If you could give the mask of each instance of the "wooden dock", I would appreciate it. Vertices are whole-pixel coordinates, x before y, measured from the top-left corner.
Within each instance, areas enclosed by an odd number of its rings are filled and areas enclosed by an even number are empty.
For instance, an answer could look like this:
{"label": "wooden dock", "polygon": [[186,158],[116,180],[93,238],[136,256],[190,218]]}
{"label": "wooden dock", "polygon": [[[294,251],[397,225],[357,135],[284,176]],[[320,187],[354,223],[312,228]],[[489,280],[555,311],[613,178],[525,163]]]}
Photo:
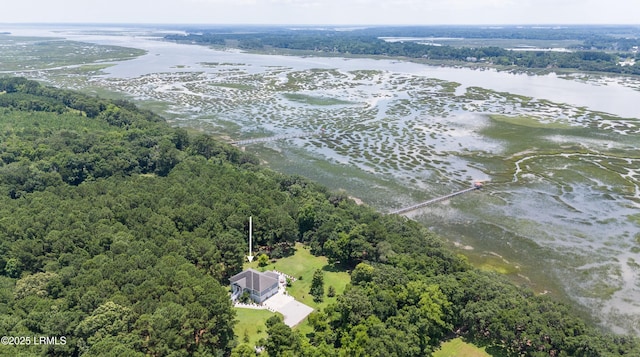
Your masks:
{"label": "wooden dock", "polygon": [[436,198],[410,206],[396,210],[392,211],[391,214],[402,214],[422,208],[433,204],[447,200],[453,197],[458,196],[471,191],[477,190],[483,187],[482,183],[476,182],[473,187],[469,188]]}
{"label": "wooden dock", "polygon": [[305,132],[293,134],[288,134],[268,137],[249,139],[243,140],[239,140],[231,142],[232,145],[240,146],[244,146],[258,143],[262,143],[274,141],[298,138],[317,136],[324,135],[326,131],[322,130],[311,132]]}

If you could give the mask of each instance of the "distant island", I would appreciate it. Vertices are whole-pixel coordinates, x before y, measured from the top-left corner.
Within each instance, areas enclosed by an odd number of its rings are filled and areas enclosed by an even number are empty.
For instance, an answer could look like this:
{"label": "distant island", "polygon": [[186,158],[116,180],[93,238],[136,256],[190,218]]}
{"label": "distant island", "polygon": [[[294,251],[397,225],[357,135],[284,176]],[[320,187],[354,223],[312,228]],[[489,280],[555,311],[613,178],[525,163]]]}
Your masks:
{"label": "distant island", "polygon": [[436,26],[366,27],[346,30],[338,27],[298,27],[294,28],[258,26],[247,28],[239,27],[185,28],[186,34],[169,34],[165,39],[189,43],[235,47],[252,51],[307,51],[320,55],[339,55],[400,57],[426,61],[446,61],[453,65],[459,64],[493,66],[504,68],[518,68],[530,70],[585,71],[624,74],[640,74],[639,54],[640,42],[636,28],[631,26],[507,26],[497,27],[475,26]]}

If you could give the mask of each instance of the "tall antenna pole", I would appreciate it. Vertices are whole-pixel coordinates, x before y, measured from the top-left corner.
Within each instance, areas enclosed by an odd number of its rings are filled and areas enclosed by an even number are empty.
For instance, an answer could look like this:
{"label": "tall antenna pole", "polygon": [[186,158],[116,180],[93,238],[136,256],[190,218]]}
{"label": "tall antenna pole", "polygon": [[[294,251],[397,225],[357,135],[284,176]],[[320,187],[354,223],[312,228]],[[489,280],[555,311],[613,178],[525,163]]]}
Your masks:
{"label": "tall antenna pole", "polygon": [[249,253],[247,257],[247,258],[249,261],[251,263],[254,257],[252,254],[252,216],[250,216],[249,219]]}

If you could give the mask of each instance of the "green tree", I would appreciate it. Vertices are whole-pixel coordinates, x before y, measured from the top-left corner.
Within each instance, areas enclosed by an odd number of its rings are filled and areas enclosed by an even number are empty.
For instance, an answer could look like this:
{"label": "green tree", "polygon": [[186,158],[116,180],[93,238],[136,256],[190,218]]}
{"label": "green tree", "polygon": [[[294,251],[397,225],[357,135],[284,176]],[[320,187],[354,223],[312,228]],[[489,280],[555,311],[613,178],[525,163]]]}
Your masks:
{"label": "green tree", "polygon": [[231,352],[231,357],[253,357],[257,356],[255,351],[252,347],[245,343],[244,343],[235,347]]}
{"label": "green tree", "polygon": [[132,311],[128,308],[119,305],[111,301],[108,301],[100,306],[89,316],[82,321],[78,326],[76,330],[77,335],[87,338],[89,346],[93,345],[109,336],[117,336],[120,334],[128,333],[134,318]]}
{"label": "green tree", "polygon": [[268,337],[265,344],[265,348],[269,355],[270,356],[284,356],[288,355],[293,356],[299,355],[300,349],[300,336],[280,320],[280,321],[270,324],[269,323],[267,329]]}
{"label": "green tree", "polygon": [[351,274],[351,281],[354,285],[367,283],[372,281],[374,274],[374,269],[371,265],[364,263],[359,263],[353,270]]}
{"label": "green tree", "polygon": [[59,277],[58,274],[50,272],[43,273],[37,273],[25,276],[17,281],[14,292],[16,298],[20,299],[30,295],[47,296],[49,292],[47,288],[54,281],[59,281]]}
{"label": "green tree", "polygon": [[310,293],[314,297],[314,301],[319,302],[323,301],[324,293],[324,275],[321,269],[317,269],[314,273],[311,284]]}
{"label": "green tree", "polygon": [[328,287],[328,289],[327,296],[330,297],[335,297],[336,295],[336,291],[335,289],[332,285]]}
{"label": "green tree", "polygon": [[4,268],[4,270],[8,277],[16,278],[21,275],[20,274],[22,269],[21,268],[21,264],[19,260],[15,258],[12,258],[8,259]]}

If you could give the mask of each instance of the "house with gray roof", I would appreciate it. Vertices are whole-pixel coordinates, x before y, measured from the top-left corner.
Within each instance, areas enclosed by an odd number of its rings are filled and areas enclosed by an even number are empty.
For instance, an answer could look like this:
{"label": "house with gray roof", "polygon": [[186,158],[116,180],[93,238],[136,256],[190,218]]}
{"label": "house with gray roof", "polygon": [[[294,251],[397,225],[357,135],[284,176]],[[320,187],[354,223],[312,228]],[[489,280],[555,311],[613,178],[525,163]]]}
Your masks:
{"label": "house with gray roof", "polygon": [[266,272],[260,272],[253,269],[248,269],[231,277],[230,280],[232,291],[232,300],[236,300],[246,291],[250,294],[250,298],[257,303],[261,303],[278,292],[279,284],[279,274],[270,271]]}

